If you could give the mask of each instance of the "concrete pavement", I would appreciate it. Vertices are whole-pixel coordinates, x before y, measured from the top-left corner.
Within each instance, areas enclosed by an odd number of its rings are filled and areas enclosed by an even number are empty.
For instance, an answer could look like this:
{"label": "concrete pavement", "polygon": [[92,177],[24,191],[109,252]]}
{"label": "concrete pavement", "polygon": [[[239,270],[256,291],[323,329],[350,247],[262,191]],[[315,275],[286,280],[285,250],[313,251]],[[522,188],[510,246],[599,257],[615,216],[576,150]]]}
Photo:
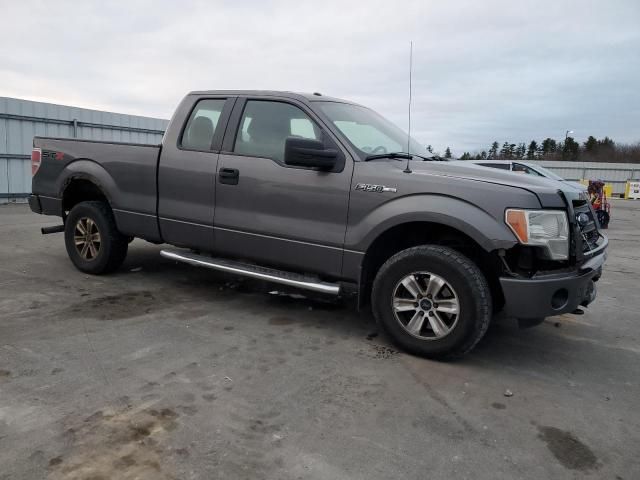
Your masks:
{"label": "concrete pavement", "polygon": [[390,345],[367,315],[358,315],[349,303],[268,293],[282,289],[170,262],[159,257],[160,247],[135,240],[125,264],[115,275],[90,277],[75,270],[67,258],[61,234],[40,236],[39,227],[56,224],[56,218],[32,215],[26,206],[0,206],[0,479],[213,479],[217,478],[340,479],[441,479],[640,478],[640,248],[640,203],[614,201],[610,253],[596,303],[582,316],[567,315],[551,318],[539,327],[520,331],[512,321],[496,322],[476,350],[458,362],[440,363],[402,354]]}

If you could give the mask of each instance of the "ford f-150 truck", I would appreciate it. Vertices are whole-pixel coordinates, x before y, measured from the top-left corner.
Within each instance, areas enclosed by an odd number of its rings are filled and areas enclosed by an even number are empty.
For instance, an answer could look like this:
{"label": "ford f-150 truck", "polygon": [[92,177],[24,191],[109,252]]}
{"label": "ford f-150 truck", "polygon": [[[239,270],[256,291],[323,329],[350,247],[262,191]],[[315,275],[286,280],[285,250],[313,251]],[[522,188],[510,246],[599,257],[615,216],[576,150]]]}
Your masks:
{"label": "ford f-150 truck", "polygon": [[334,295],[357,293],[359,308],[369,307],[391,339],[411,353],[438,358],[456,356],[469,351],[482,337],[495,313],[501,311],[525,325],[539,324],[545,317],[573,311],[594,301],[609,241],[600,231],[588,200],[574,189],[543,179],[453,162],[430,162],[423,147],[374,111],[354,103],[317,94],[258,91],[199,91],[188,94],[178,107],[159,146],[35,137],[32,156],[33,192],[29,203],[33,212],[62,217],[64,225],[44,232],[64,231],[67,253],[78,270],[96,275],[116,270],[126,257],[129,240],[135,237],[176,247],[160,250],[164,258]]}

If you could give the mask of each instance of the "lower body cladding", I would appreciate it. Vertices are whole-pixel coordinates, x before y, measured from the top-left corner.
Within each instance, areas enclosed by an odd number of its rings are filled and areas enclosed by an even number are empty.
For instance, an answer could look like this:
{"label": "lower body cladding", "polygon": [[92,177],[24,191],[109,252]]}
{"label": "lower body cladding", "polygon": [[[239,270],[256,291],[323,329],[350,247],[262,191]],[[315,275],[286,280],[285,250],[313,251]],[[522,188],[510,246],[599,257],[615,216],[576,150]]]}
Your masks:
{"label": "lower body cladding", "polygon": [[525,279],[521,278],[501,277],[500,281],[505,299],[504,314],[518,319],[521,326],[533,326],[539,324],[547,317],[572,312],[580,306],[586,306],[595,300],[597,292],[595,282],[601,277],[603,265],[606,259],[606,250],[582,264],[575,272],[544,275]]}

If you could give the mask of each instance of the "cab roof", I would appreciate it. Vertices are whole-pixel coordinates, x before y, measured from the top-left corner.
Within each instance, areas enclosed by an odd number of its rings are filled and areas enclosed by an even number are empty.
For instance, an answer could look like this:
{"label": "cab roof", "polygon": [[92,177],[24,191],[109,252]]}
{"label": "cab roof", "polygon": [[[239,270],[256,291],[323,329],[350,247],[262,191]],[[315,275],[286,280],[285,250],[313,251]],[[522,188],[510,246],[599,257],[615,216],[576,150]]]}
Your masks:
{"label": "cab roof", "polygon": [[273,97],[288,98],[306,102],[321,101],[327,101],[352,104],[356,104],[350,101],[333,97],[323,95],[317,92],[311,93],[301,93],[286,91],[258,90],[197,90],[189,93],[189,95],[219,95],[242,96],[250,96]]}

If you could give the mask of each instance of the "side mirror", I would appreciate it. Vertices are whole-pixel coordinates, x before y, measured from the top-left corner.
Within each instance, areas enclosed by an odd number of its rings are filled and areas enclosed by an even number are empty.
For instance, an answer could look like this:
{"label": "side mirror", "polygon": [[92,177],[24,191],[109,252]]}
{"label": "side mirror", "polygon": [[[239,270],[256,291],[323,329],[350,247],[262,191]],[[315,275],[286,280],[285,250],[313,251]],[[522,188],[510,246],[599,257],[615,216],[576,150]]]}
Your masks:
{"label": "side mirror", "polygon": [[326,149],[323,142],[312,139],[293,137],[288,137],[285,142],[284,162],[287,165],[318,168],[324,170],[329,170],[335,167],[338,155],[338,151],[331,149]]}

